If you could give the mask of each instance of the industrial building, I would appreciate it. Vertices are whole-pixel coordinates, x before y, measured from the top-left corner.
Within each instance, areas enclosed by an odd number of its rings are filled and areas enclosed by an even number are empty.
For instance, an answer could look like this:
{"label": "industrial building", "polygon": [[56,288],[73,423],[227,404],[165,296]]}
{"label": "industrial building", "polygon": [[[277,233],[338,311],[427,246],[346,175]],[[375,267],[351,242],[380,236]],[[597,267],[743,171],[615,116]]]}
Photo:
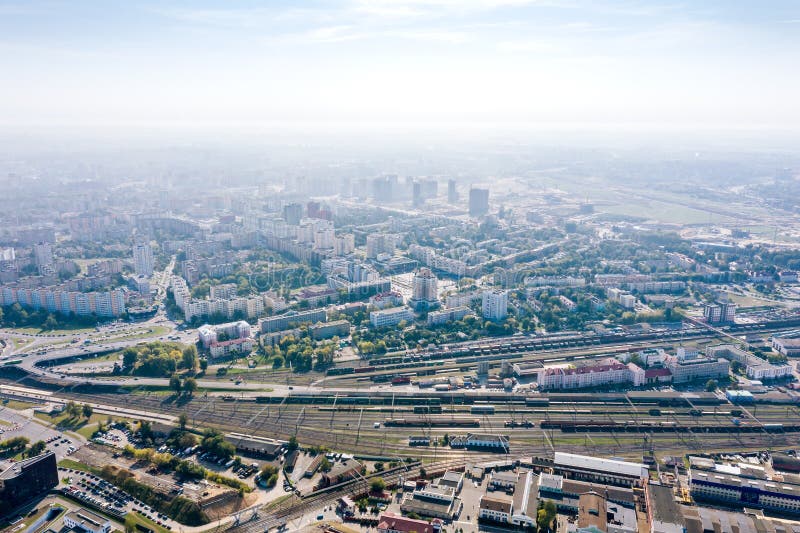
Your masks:
{"label": "industrial building", "polygon": [[555,452],[553,468],[553,473],[564,477],[564,478],[625,487],[641,486],[648,476],[648,467],[644,464],[559,452]]}

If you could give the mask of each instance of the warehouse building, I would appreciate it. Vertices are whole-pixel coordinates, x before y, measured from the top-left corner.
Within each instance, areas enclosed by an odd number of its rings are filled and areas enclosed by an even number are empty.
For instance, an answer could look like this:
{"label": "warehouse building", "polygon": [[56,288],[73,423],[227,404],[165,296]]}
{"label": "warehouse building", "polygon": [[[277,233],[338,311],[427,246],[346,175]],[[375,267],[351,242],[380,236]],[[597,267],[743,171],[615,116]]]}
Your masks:
{"label": "warehouse building", "polygon": [[555,452],[553,468],[553,473],[564,477],[564,478],[626,487],[641,486],[648,476],[648,467],[644,464],[559,452]]}

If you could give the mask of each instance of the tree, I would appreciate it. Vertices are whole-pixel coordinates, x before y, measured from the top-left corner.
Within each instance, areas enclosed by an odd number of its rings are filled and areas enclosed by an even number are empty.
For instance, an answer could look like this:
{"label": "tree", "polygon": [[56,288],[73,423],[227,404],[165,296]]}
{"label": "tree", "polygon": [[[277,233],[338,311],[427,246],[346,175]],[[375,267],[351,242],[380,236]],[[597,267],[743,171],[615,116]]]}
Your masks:
{"label": "tree", "polygon": [[705,388],[706,391],[711,392],[716,391],[718,387],[718,383],[717,381],[713,379],[709,379],[706,383]]}
{"label": "tree", "polygon": [[208,366],[208,360],[205,358],[201,359],[200,358],[199,364],[201,371],[205,372],[207,370]]}
{"label": "tree", "polygon": [[172,389],[177,393],[175,394],[180,394],[182,387],[180,376],[174,375],[170,377],[169,384],[170,389]]}
{"label": "tree", "polygon": [[295,436],[291,436],[288,442],[287,449],[290,451],[297,450],[299,446],[298,442]]}
{"label": "tree", "polygon": [[32,445],[28,453],[29,457],[33,457],[38,455],[45,451],[46,447],[46,443],[40,439]]}
{"label": "tree", "polygon": [[91,417],[93,413],[93,408],[88,404],[83,404],[82,407],[82,412],[83,416],[87,418],[87,419]]}
{"label": "tree", "polygon": [[556,506],[552,501],[548,500],[544,503],[544,506],[537,511],[537,525],[540,531],[549,531],[552,523],[556,515]]}
{"label": "tree", "polygon": [[376,472],[380,472],[384,470],[385,468],[384,463],[382,462],[377,462],[374,464],[374,468]]}
{"label": "tree", "polygon": [[283,357],[279,356],[275,356],[273,359],[272,364],[274,370],[280,369],[284,364],[284,361]]}
{"label": "tree", "polygon": [[183,431],[187,428],[186,427],[188,420],[188,415],[184,412],[179,415],[178,420],[180,430]]}
{"label": "tree", "polygon": [[81,412],[81,408],[73,401],[68,401],[64,407],[64,411],[69,417],[74,418],[80,416]]}
{"label": "tree", "polygon": [[183,383],[183,388],[186,393],[190,396],[192,396],[198,387],[196,380],[193,378],[186,378]]}
{"label": "tree", "polygon": [[190,345],[183,349],[182,354],[182,366],[192,371],[196,369],[198,361],[197,349],[195,345]]}
{"label": "tree", "polygon": [[124,529],[125,533],[136,533],[137,529],[136,530],[137,521],[132,512],[126,515],[124,523]]}
{"label": "tree", "polygon": [[123,350],[123,367],[129,369],[133,369],[137,360],[138,356],[136,349],[130,347]]}
{"label": "tree", "polygon": [[371,480],[370,485],[371,492],[376,493],[382,493],[386,486],[385,480],[381,477],[376,477]]}

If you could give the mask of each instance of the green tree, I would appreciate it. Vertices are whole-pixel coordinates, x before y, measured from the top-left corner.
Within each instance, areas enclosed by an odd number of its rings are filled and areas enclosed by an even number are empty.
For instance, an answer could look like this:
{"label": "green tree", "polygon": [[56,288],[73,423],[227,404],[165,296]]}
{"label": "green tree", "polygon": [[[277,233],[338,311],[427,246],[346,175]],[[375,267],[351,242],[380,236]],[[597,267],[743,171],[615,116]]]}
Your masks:
{"label": "green tree", "polygon": [[126,515],[124,523],[124,529],[125,533],[136,533],[137,531],[136,526],[137,522],[132,512]]}
{"label": "green tree", "polygon": [[198,362],[198,358],[197,349],[195,345],[190,345],[183,349],[182,354],[182,366],[187,369],[193,371],[196,369]]}
{"label": "green tree", "polygon": [[297,450],[299,446],[298,442],[295,436],[291,436],[288,442],[287,449],[290,451]]}
{"label": "green tree", "polygon": [[201,371],[205,372],[207,370],[208,366],[208,360],[205,358],[203,358],[199,360],[199,366],[201,370]]}
{"label": "green tree", "polygon": [[706,391],[711,392],[716,391],[718,387],[718,383],[717,381],[713,379],[709,379],[706,383],[705,388]]}
{"label": "green tree", "polygon": [[32,445],[28,453],[29,457],[33,457],[38,455],[45,451],[46,447],[46,443],[40,439]]}
{"label": "green tree", "polygon": [[552,523],[556,515],[556,506],[551,500],[547,500],[544,504],[544,506],[537,511],[537,516],[536,521],[540,532],[545,531],[550,531]]}
{"label": "green tree", "polygon": [[284,365],[284,361],[283,357],[279,356],[275,356],[273,359],[272,364],[274,370],[280,369]]}
{"label": "green tree", "polygon": [[192,396],[198,387],[197,382],[194,378],[186,378],[183,383],[183,388],[185,392],[188,396]]}
{"label": "green tree", "polygon": [[179,427],[181,431],[185,431],[188,420],[188,415],[184,412],[183,412],[179,415],[178,419]]}
{"label": "green tree", "polygon": [[182,385],[180,377],[176,375],[171,376],[171,377],[169,381],[169,385],[170,389],[172,389],[177,393],[175,394],[180,394],[182,387]]}
{"label": "green tree", "polygon": [[370,488],[373,493],[381,493],[386,487],[385,480],[381,477],[374,477],[370,482]]}
{"label": "green tree", "polygon": [[82,407],[82,412],[83,416],[87,418],[87,419],[91,417],[93,413],[93,408],[88,404],[83,404]]}
{"label": "green tree", "polygon": [[137,350],[131,347],[127,347],[123,352],[123,367],[127,369],[133,369],[138,358],[138,354]]}

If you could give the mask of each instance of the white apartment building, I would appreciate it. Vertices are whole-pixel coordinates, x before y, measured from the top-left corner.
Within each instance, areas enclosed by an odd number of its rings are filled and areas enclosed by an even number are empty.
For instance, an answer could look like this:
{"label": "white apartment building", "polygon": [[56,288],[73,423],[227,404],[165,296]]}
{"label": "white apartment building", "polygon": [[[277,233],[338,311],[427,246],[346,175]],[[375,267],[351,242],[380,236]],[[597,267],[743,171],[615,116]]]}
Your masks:
{"label": "white apartment building", "polygon": [[508,299],[508,291],[500,290],[493,290],[489,291],[485,291],[482,296],[482,316],[486,319],[495,321],[499,321],[505,319],[507,315]]}
{"label": "white apartment building", "polygon": [[152,276],[154,269],[153,251],[149,243],[139,243],[134,245],[133,250],[133,256],[134,268],[137,275],[148,277]]}
{"label": "white apartment building", "polygon": [[408,322],[413,321],[414,315],[408,307],[403,306],[401,307],[397,307],[374,311],[370,312],[370,321],[373,327],[380,327],[393,326],[398,324],[404,320]]}

